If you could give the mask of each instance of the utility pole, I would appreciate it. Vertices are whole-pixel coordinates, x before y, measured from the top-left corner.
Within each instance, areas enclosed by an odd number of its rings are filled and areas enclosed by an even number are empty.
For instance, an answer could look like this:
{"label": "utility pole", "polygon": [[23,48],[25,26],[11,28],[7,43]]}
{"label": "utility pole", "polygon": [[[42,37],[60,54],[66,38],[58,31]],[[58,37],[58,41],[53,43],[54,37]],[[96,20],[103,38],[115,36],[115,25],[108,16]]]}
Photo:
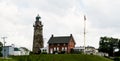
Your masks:
{"label": "utility pole", "polygon": [[84,52],[85,54],[85,50],[86,42],[85,44],[86,40],[86,16],[84,14]]}
{"label": "utility pole", "polygon": [[3,40],[3,57],[5,60],[5,42],[6,44],[5,39],[8,37],[1,37]]}

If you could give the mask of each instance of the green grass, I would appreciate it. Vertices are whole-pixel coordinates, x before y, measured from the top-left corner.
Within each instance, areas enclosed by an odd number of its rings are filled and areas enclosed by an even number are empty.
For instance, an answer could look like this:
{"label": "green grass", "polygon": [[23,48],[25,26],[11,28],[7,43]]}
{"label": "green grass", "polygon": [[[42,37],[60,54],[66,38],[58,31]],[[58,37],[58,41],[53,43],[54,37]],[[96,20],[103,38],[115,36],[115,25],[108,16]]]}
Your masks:
{"label": "green grass", "polygon": [[93,55],[89,55],[75,54],[55,54],[57,55],[51,54],[40,54],[42,55],[37,55],[23,56],[15,56],[11,58],[13,59],[8,59],[6,60],[0,59],[0,61],[112,61],[112,60],[102,57]]}
{"label": "green grass", "polygon": [[0,61],[16,61],[18,60],[10,59],[6,59],[0,58]]}

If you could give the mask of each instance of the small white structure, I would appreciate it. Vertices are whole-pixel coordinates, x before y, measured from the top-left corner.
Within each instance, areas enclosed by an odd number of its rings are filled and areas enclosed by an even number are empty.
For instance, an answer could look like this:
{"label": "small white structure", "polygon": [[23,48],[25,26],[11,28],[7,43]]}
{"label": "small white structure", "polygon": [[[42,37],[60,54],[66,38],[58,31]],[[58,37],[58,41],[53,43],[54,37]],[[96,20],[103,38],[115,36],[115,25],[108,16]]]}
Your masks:
{"label": "small white structure", "polygon": [[19,48],[12,46],[4,46],[2,49],[2,53],[4,57],[7,57],[11,55],[17,56],[20,55],[29,55],[30,50],[29,52],[29,50],[25,50],[25,48],[21,47],[23,48]]}
{"label": "small white structure", "polygon": [[21,52],[19,48],[15,47],[13,47],[14,49],[13,53],[14,52],[13,56],[14,54],[14,56],[21,55]]}
{"label": "small white structure", "polygon": [[109,56],[108,53],[99,52],[95,55],[103,56],[107,56],[108,57]]}
{"label": "small white structure", "polygon": [[49,47],[43,47],[45,48],[41,48],[41,52],[44,53],[49,53],[48,48]]}
{"label": "small white structure", "polygon": [[[91,46],[87,46],[86,48],[85,46],[85,54],[91,54],[96,55],[98,52],[98,50]],[[84,52],[84,46],[79,46],[81,47],[77,47],[73,48],[75,52]]]}
{"label": "small white structure", "polygon": [[19,48],[11,46],[4,46],[2,50],[2,53],[4,57],[7,57],[11,55],[20,55],[20,51]]}
{"label": "small white structure", "polygon": [[98,50],[91,46],[87,46],[86,48],[85,46],[85,52],[86,54],[90,54],[97,55],[95,54],[99,51]]}
{"label": "small white structure", "polygon": [[2,52],[0,53],[2,53],[4,57],[8,57],[9,55],[13,55],[14,53],[14,48],[11,46],[5,46],[2,48]]}
{"label": "small white structure", "polygon": [[24,47],[21,47],[19,48],[21,52],[19,53],[22,55],[29,55],[30,51]]}
{"label": "small white structure", "polygon": [[73,48],[75,50],[73,51],[84,52],[84,47],[82,46]]}

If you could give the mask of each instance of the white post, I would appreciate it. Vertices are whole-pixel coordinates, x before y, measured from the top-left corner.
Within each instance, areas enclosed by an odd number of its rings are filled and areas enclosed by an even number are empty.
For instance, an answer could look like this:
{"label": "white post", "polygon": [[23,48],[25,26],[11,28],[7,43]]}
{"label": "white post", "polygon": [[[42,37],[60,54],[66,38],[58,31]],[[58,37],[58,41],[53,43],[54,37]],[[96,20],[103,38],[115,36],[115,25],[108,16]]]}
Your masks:
{"label": "white post", "polygon": [[85,50],[86,42],[85,44],[86,40],[86,16],[84,14],[84,52],[85,54]]}

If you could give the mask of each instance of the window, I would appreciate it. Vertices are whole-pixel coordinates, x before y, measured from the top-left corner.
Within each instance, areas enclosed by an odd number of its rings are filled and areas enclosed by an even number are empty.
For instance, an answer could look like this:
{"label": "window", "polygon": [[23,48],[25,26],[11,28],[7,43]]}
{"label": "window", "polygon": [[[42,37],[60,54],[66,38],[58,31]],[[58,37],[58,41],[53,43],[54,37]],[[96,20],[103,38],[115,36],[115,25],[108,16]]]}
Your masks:
{"label": "window", "polygon": [[67,44],[64,43],[63,45],[65,46]]}
{"label": "window", "polygon": [[57,51],[59,51],[59,47],[57,47]]}
{"label": "window", "polygon": [[63,46],[62,49],[63,52],[65,50]]}
{"label": "window", "polygon": [[60,46],[60,44],[57,44],[57,46]]}
{"label": "window", "polygon": [[56,51],[56,47],[54,47],[54,51]]}
{"label": "window", "polygon": [[65,47],[65,51],[67,51],[67,47]]}
{"label": "window", "polygon": [[51,47],[50,51],[51,55],[53,53],[53,49]]}

